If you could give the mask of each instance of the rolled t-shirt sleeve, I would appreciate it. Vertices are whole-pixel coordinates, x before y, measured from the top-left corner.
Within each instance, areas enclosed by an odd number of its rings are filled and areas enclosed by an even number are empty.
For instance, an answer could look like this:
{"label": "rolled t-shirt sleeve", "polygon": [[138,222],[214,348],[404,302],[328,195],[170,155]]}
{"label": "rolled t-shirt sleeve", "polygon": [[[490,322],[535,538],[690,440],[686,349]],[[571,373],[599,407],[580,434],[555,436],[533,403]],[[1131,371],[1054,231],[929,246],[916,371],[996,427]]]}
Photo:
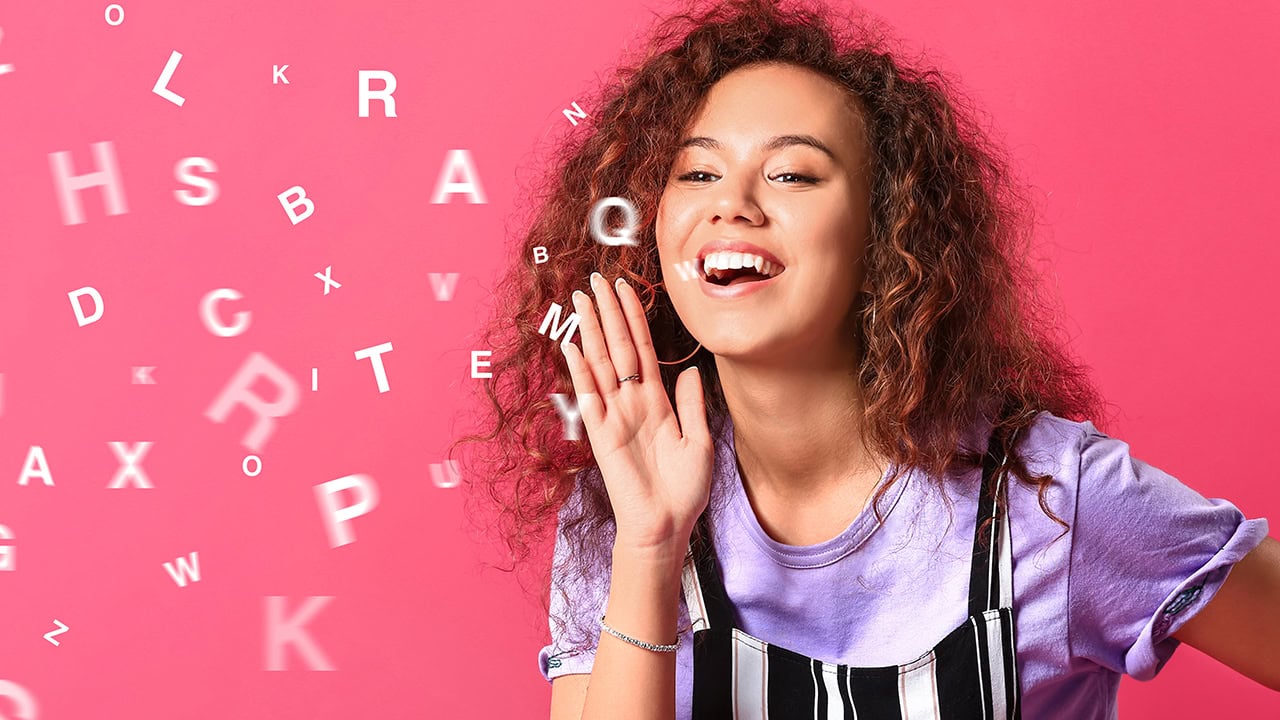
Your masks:
{"label": "rolled t-shirt sleeve", "polygon": [[1181,642],[1170,636],[1211,601],[1234,564],[1258,546],[1268,534],[1267,519],[1247,519],[1235,505],[1221,498],[1208,499],[1169,474],[1132,456],[1127,442],[1105,435],[1087,421],[1080,449],[1075,518],[1068,583],[1068,643],[1071,654],[1143,681],[1155,678]]}
{"label": "rolled t-shirt sleeve", "polygon": [[[597,639],[601,626],[599,619],[603,612],[608,588],[599,583],[585,582],[568,576],[563,565],[569,552],[568,542],[563,532],[565,517],[570,507],[575,509],[579,498],[576,490],[559,513],[552,567],[548,620],[551,642],[541,648],[538,657],[539,671],[548,682],[561,675],[590,672],[594,662],[595,644],[585,649],[572,647],[577,637],[565,637],[573,634],[573,623]],[[594,568],[592,577],[600,577],[600,570]],[[562,626],[556,619],[568,624]],[[604,577],[607,585],[607,571]]]}

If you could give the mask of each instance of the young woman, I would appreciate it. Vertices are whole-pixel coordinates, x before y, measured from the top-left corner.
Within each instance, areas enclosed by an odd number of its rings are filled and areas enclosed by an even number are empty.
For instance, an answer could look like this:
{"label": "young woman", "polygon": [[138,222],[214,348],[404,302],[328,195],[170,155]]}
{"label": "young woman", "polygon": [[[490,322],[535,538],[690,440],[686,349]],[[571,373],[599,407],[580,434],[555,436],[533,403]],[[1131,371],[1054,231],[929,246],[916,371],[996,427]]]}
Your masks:
{"label": "young woman", "polygon": [[[557,520],[550,606],[552,641],[539,655],[540,670],[553,683],[552,718],[1112,718],[1121,674],[1149,680],[1185,641],[1271,688],[1280,689],[1280,544],[1227,500],[1208,500],[1096,428],[1103,401],[1055,338],[1026,261],[1026,205],[999,152],[983,139],[938,74],[905,68],[869,31],[841,30],[823,14],[745,0],[674,18],[659,28],[652,52],[605,90],[591,126],[568,148],[520,251],[526,261],[504,281],[504,324],[491,327],[492,377],[485,386],[498,413],[487,497],[503,499],[517,556],[537,522]],[[599,244],[587,229],[592,205],[606,197],[626,197],[638,211],[635,245]],[[582,346],[545,334],[550,309],[571,296]],[[589,443],[579,435],[570,390]]]}

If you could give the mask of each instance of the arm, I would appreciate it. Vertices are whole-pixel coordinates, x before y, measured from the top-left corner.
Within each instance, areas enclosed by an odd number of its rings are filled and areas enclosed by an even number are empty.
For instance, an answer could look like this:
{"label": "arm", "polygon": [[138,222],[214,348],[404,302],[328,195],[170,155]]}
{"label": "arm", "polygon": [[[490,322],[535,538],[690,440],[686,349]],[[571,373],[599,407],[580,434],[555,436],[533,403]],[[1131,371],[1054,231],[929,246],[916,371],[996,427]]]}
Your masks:
{"label": "arm", "polygon": [[[590,675],[565,675],[552,684],[552,720],[598,720],[604,718],[638,720],[672,720],[675,716],[675,653],[651,651],[628,643],[602,630]],[[619,542],[614,549],[606,622],[620,632],[654,644],[671,644],[677,623],[680,580],[684,552],[679,545],[645,550],[633,549]]]}
{"label": "arm", "polygon": [[[677,628],[682,569],[692,531],[709,502],[715,446],[708,427],[702,382],[697,371],[682,371],[675,380],[676,409],[669,403],[639,295],[620,278],[615,283],[617,298],[598,271],[590,279],[602,312],[598,319],[587,294],[575,290],[573,298],[583,342],[581,354],[573,343],[562,343],[590,444],[614,512],[615,537],[605,619],[618,632],[651,644],[671,644]],[[581,680],[571,682],[560,694],[583,698],[582,719],[674,720],[676,653],[646,650],[601,630],[585,695],[581,694]],[[553,702],[560,718],[579,720],[553,686]]]}
{"label": "arm", "polygon": [[1280,692],[1280,541],[1268,536],[1261,544],[1235,564],[1217,593],[1203,609],[1187,621],[1173,636],[1271,689]]}

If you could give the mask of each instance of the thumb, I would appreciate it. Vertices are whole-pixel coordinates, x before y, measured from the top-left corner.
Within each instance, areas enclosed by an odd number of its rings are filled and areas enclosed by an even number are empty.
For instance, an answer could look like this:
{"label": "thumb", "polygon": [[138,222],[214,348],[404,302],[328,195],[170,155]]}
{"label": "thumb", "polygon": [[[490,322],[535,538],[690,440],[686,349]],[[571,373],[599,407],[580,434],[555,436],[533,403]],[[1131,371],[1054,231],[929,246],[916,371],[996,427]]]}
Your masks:
{"label": "thumb", "polygon": [[699,369],[694,366],[680,373],[677,377],[675,394],[677,406],[677,412],[682,435],[687,438],[691,437],[704,441],[709,440],[710,435],[707,423],[703,387]]}

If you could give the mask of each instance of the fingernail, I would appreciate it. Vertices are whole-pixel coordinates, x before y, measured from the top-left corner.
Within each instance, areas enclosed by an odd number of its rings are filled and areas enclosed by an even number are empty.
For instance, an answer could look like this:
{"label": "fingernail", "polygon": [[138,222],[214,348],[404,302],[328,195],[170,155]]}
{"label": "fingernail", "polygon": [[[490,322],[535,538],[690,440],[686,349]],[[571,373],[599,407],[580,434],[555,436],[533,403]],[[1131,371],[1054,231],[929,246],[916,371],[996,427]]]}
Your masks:
{"label": "fingernail", "polygon": [[615,288],[619,290],[622,286],[627,284],[624,278],[620,276],[615,282]]}
{"label": "fingernail", "polygon": [[590,277],[590,282],[594,285],[598,278],[601,282],[605,282],[603,277],[598,271],[592,273]]}

